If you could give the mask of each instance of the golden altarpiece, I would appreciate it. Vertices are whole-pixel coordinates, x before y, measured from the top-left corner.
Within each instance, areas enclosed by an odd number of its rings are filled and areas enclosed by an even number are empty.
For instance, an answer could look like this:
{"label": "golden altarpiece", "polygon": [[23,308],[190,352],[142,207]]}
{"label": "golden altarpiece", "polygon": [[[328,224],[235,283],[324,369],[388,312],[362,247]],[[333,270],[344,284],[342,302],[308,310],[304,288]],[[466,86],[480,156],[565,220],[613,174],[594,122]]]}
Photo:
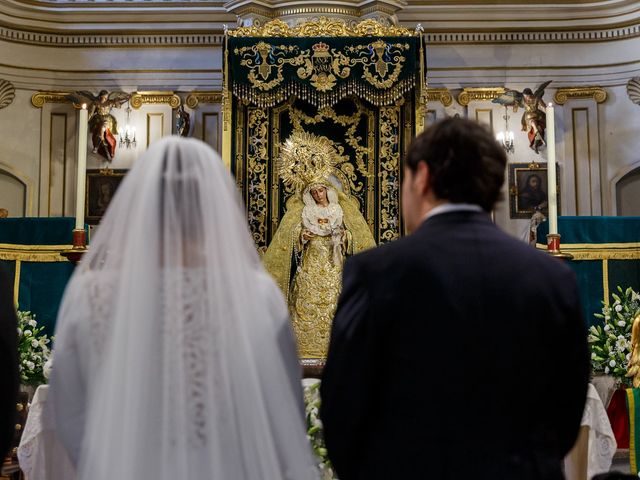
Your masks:
{"label": "golden altarpiece", "polygon": [[[303,212],[303,202],[311,199],[309,188],[316,183],[339,205],[338,222],[344,226],[343,245],[345,254],[399,238],[403,229],[400,212],[401,158],[415,134],[423,129],[426,92],[426,72],[425,47],[422,33],[367,20],[355,24],[325,17],[292,27],[280,20],[274,20],[260,27],[244,27],[226,32],[224,54],[223,117],[223,156],[235,177],[246,204],[249,226],[258,250],[266,256],[267,269],[273,274],[273,251],[268,251],[272,241],[280,242],[286,228],[292,228],[293,249],[283,246],[279,255],[296,257],[300,220],[289,222],[292,211]],[[292,314],[301,358],[305,364],[321,365],[326,352],[330,315],[324,311],[314,331],[296,328],[296,314]],[[278,259],[285,272],[277,280],[292,309],[291,295],[295,295],[296,259]],[[312,294],[308,298],[322,298],[326,293],[335,306],[335,295],[320,291]],[[318,166],[319,154],[332,152],[329,162]],[[319,276],[331,284],[332,271],[326,270]],[[289,166],[283,164],[283,153],[288,153]],[[320,217],[320,223],[329,221]]]}

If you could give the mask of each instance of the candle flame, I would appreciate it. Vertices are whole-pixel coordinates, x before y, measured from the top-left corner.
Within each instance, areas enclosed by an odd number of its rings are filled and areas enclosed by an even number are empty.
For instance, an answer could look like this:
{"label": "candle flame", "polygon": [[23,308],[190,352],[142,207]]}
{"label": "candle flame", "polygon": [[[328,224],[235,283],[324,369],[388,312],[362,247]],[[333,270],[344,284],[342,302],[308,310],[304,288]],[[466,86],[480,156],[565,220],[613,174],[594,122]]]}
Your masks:
{"label": "candle flame", "polygon": [[86,110],[87,108],[87,104],[85,103],[82,104],[82,109]]}
{"label": "candle flame", "polygon": [[548,107],[553,107],[553,103],[551,102],[549,102],[548,105]]}

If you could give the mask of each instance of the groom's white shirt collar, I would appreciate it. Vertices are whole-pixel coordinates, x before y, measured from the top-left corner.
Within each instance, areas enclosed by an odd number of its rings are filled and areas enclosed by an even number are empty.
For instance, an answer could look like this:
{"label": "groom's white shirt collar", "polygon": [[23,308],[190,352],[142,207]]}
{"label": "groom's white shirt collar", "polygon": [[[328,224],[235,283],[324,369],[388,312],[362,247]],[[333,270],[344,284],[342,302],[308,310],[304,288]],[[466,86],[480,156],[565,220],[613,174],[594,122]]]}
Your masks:
{"label": "groom's white shirt collar", "polygon": [[447,203],[436,206],[432,209],[424,216],[423,221],[436,215],[453,212],[463,211],[482,212],[482,208],[478,205],[474,204],[462,203]]}

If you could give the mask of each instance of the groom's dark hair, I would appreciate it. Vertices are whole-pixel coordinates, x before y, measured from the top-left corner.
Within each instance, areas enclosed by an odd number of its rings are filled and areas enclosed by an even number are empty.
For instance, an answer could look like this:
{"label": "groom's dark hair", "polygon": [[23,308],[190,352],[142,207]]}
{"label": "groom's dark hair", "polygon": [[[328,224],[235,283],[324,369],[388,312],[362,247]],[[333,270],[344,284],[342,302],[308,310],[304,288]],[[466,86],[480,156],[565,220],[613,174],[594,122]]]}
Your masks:
{"label": "groom's dark hair", "polygon": [[485,127],[476,122],[469,120],[455,117],[443,120],[430,127],[413,141],[405,161],[405,166],[415,173],[419,162],[425,162],[429,168],[432,189],[437,198],[456,203],[468,203],[480,205],[485,211],[491,211],[494,205],[500,198],[507,160],[504,150]]}

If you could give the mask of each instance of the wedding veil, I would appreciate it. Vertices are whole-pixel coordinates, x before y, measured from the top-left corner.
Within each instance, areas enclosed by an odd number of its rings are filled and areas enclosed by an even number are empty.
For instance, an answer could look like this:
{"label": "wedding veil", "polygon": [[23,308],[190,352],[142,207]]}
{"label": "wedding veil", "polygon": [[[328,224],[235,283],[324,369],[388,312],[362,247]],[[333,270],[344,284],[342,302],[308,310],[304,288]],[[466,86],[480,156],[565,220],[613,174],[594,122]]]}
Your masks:
{"label": "wedding veil", "polygon": [[[78,456],[80,479],[227,480],[302,480],[317,477],[316,469],[306,437],[298,361],[282,294],[260,264],[235,184],[216,153],[202,142],[172,137],[156,142],[138,159],[121,184],[84,259],[74,275],[65,294],[56,331],[61,351],[70,347],[76,334],[79,367],[88,371],[82,376],[86,391],[84,431]],[[53,370],[52,392],[56,402],[74,403],[74,397],[61,391],[72,382],[67,372],[71,367],[56,358]],[[65,405],[57,405],[58,421],[63,421]]]}

